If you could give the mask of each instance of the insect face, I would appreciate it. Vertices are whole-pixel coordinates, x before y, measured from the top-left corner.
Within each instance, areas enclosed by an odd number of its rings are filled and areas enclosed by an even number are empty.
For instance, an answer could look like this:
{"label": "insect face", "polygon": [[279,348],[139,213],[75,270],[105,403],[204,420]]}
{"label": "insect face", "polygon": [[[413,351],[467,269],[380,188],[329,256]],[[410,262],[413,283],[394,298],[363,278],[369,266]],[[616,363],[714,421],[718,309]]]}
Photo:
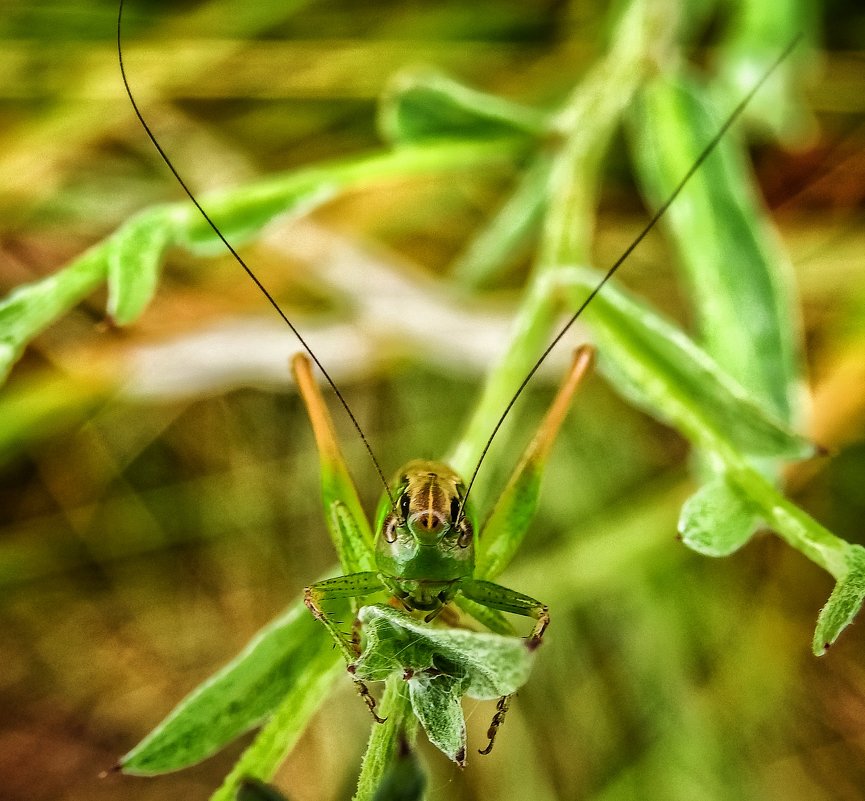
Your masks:
{"label": "insect face", "polygon": [[423,578],[438,581],[451,581],[471,576],[474,565],[474,522],[468,510],[460,517],[460,509],[465,490],[464,483],[458,474],[441,462],[414,460],[403,467],[398,473],[393,492],[398,507],[393,510],[385,497],[382,502],[377,529],[376,558],[378,568],[385,576],[408,579]]}

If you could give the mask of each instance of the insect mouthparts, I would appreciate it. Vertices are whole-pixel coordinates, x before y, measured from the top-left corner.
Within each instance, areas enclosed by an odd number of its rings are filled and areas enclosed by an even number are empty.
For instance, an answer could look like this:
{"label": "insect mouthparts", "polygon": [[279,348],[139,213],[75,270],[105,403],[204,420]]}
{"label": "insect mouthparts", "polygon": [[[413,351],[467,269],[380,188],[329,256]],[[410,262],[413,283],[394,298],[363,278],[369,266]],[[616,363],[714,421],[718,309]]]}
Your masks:
{"label": "insect mouthparts", "polygon": [[409,528],[414,536],[423,544],[433,545],[438,543],[441,537],[450,527],[450,522],[445,515],[434,509],[428,509],[411,514],[407,521]]}

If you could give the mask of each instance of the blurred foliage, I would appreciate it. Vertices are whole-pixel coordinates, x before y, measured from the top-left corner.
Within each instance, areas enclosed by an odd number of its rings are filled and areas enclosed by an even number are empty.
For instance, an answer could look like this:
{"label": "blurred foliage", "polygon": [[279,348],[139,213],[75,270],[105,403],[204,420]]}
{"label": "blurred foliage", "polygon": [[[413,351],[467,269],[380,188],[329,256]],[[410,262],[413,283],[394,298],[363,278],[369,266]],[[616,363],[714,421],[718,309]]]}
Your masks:
{"label": "blurred foliage", "polygon": [[[119,333],[103,325],[105,301],[98,293],[36,339],[5,388],[0,426],[14,432],[0,468],[0,614],[4,633],[0,679],[0,786],[10,799],[205,799],[229,769],[243,743],[184,773],[146,780],[101,774],[163,717],[178,698],[220,667],[334,559],[320,512],[316,459],[306,420],[287,378],[291,336],[244,339],[249,362],[265,351],[286,368],[279,390],[267,371],[218,370],[236,324],[266,316],[261,299],[224,256],[205,262],[174,253],[151,308],[134,328]],[[858,799],[864,785],[865,641],[856,627],[818,662],[807,647],[817,611],[832,587],[824,573],[774,539],[760,537],[727,561],[707,560],[677,545],[673,535],[679,508],[690,491],[685,443],[593,381],[579,399],[549,465],[541,507],[527,545],[503,579],[549,602],[555,617],[531,680],[514,704],[493,755],[460,772],[428,751],[429,798],[576,799]],[[606,4],[512,3],[232,3],[132,3],[128,55],[161,142],[198,189],[218,188],[374,147],[376,100],[398,70],[414,64],[430,64],[476,87],[542,106],[561,99],[604,48]],[[56,270],[147,205],[180,197],[133,120],[115,71],[113,2],[13,3],[3,6],[0,124],[0,292]],[[825,64],[807,91],[818,125],[792,154],[766,146],[754,153],[763,190],[792,259],[804,304],[803,325],[812,387],[810,434],[831,456],[791,467],[786,485],[801,504],[848,541],[863,543],[865,456],[865,348],[863,53],[865,16],[857,4],[832,2],[820,10]],[[329,333],[380,342],[377,358],[337,364],[348,397],[388,468],[415,456],[437,456],[462,426],[481,380],[479,370],[448,354],[414,359],[364,319],[352,328],[353,293],[317,281],[318,264],[289,259],[268,239],[250,251],[279,298],[326,346]],[[342,197],[312,218],[337,241],[373,243],[375,255],[422,286],[454,259],[506,196],[514,177],[505,170],[408,180]],[[293,751],[275,783],[292,799],[343,798],[351,792],[369,719],[346,681]],[[616,148],[602,196],[595,260],[608,265],[629,242],[644,215]],[[660,235],[636,252],[622,278],[673,316],[686,319]],[[123,392],[111,380],[149,353],[178,379],[171,394],[148,398],[140,382]],[[342,437],[368,510],[379,490],[361,449],[345,426]],[[550,396],[554,369],[539,378],[519,410],[521,429],[533,426]],[[481,743],[493,704],[468,702],[469,743]],[[518,437],[499,445],[489,487],[509,469],[522,445]],[[508,318],[516,299],[506,291],[474,300],[476,307]],[[517,258],[504,281],[519,285],[528,265]],[[177,351],[151,350],[166,341],[187,346]]]}

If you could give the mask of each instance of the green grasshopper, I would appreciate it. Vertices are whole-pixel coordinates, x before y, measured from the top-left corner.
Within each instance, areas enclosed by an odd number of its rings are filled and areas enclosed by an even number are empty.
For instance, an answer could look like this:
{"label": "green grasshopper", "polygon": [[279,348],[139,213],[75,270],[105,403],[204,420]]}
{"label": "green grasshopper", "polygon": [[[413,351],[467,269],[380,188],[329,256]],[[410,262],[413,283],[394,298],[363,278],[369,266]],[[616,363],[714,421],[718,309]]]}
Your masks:
{"label": "green grasshopper", "polygon": [[[391,602],[431,623],[455,604],[493,632],[513,636],[514,630],[502,613],[524,616],[536,621],[525,643],[531,650],[538,646],[551,619],[547,606],[541,601],[486,579],[511,556],[508,543],[518,540],[531,522],[536,503],[540,474],[576,390],[592,364],[594,349],[586,345],[579,348],[551,405],[481,530],[469,497],[479,467],[502,422],[542,362],[609,279],[662,216],[774,68],[768,70],[733,111],[647,225],[586,298],[534,364],[500,417],[468,483],[443,461],[411,460],[387,481],[357,421],[341,393],[300,333],[198,202],[156,140],[133,98],[123,67],[118,18],[118,53],[123,81],[135,113],[160,155],[209,225],[297,337],[309,357],[318,366],[356,428],[385,488],[372,528],[367,521],[338,445],[330,415],[313,377],[310,359],[302,353],[293,359],[293,370],[313,428],[321,462],[327,521],[337,547],[352,554],[351,562],[365,566],[362,571],[320,581],[305,588],[304,603],[330,634],[352,673],[361,654],[361,635],[356,625],[349,636],[323,605],[330,601],[385,594]],[[500,697],[488,733],[489,743],[480,753],[489,753],[508,708],[510,696]],[[356,687],[376,721],[383,722],[376,712],[376,701],[362,680],[355,676]],[[795,39],[776,62],[776,67],[795,44]]]}
{"label": "green grasshopper", "polygon": [[[515,632],[500,611],[533,618],[535,623],[526,643],[530,649],[538,646],[551,617],[546,604],[534,598],[480,578],[497,559],[494,547],[486,548],[482,565],[476,564],[476,531],[482,543],[496,544],[508,535],[520,537],[531,521],[539,485],[526,479],[539,473],[565,417],[573,395],[592,363],[594,350],[586,344],[576,351],[573,363],[542,422],[483,527],[479,531],[473,507],[467,501],[467,486],[461,477],[443,461],[411,460],[399,470],[378,505],[373,536],[361,511],[357,493],[338,446],[329,412],[312,376],[310,361],[300,353],[293,359],[293,371],[310,418],[325,475],[339,475],[344,495],[330,503],[331,520],[352,540],[350,546],[365,550],[364,560],[372,569],[318,582],[305,588],[304,601],[314,616],[323,623],[344,656],[351,672],[360,652],[360,637],[349,638],[320,604],[328,600],[363,597],[384,592],[409,611],[425,612],[424,621],[431,622],[454,600],[492,631],[510,636]],[[509,696],[501,697],[488,733],[489,743],[481,753],[489,753],[508,707]],[[375,711],[376,703],[365,684],[355,678],[359,692],[377,721],[383,722]]]}

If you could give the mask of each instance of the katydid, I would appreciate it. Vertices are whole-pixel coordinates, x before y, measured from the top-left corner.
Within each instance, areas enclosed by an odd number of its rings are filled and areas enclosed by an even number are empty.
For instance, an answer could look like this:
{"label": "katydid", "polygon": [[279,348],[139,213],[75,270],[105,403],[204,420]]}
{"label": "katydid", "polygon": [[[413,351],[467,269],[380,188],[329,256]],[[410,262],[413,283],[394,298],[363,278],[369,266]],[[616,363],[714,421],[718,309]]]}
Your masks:
{"label": "katydid", "polygon": [[[346,659],[350,673],[361,649],[357,638],[349,638],[320,604],[336,598],[357,598],[385,592],[408,611],[426,612],[424,620],[430,623],[450,602],[464,598],[482,607],[482,622],[498,633],[509,635],[514,631],[498,611],[534,618],[535,624],[526,643],[531,649],[539,645],[550,618],[547,606],[539,600],[486,580],[476,578],[475,534],[493,541],[505,526],[528,527],[535,498],[515,491],[524,473],[541,467],[565,417],[572,396],[591,365],[594,349],[586,345],[577,349],[573,363],[536,434],[528,446],[485,527],[479,531],[472,506],[467,502],[467,487],[461,476],[441,461],[412,460],[400,469],[379,503],[374,526],[374,552],[367,557],[376,569],[324,580],[305,588],[304,601],[315,617],[323,623]],[[299,354],[293,359],[293,370],[312,424],[324,468],[348,476],[335,436],[328,411],[313,379],[309,359]],[[370,547],[361,533],[364,524],[353,517],[350,510],[360,508],[355,489],[350,480],[344,485],[350,496],[333,502],[341,505],[356,548]],[[489,744],[481,753],[489,753],[508,705],[508,697],[502,697],[488,732]],[[382,722],[375,711],[376,702],[363,682],[355,678],[358,690],[376,720]]]}
{"label": "katydid", "polygon": [[[304,603],[326,629],[352,672],[361,652],[359,631],[345,632],[325,607],[328,601],[384,594],[394,603],[432,623],[453,601],[495,633],[513,635],[514,631],[502,611],[535,620],[525,644],[531,649],[539,645],[551,618],[544,602],[487,580],[503,556],[495,546],[508,538],[504,532],[525,531],[537,500],[537,479],[579,384],[591,366],[594,351],[588,344],[580,347],[539,429],[524,453],[483,528],[479,529],[470,497],[475,478],[492,441],[519,396],[553,348],[673,202],[765,80],[796,44],[795,38],[734,109],[641,232],[604,275],[528,371],[496,423],[468,482],[442,461],[411,460],[388,482],[359,424],[330,375],[284,312],[196,199],[163,150],[137,106],[127,80],[120,47],[123,0],[119,0],[118,54],[123,82],[137,118],[161,156],[199,212],[298,339],[306,353],[294,357],[293,370],[312,425],[324,474],[338,477],[326,493],[327,519],[341,548],[351,549],[366,569],[311,584],[304,591]],[[372,526],[367,522],[337,442],[329,413],[312,375],[310,359],[317,365],[353,423],[385,489]],[[510,696],[500,697],[488,733],[489,743],[481,753],[489,753],[508,708]],[[361,678],[355,677],[357,689],[377,722],[376,702]],[[485,544],[481,554],[475,549],[479,537]]]}

